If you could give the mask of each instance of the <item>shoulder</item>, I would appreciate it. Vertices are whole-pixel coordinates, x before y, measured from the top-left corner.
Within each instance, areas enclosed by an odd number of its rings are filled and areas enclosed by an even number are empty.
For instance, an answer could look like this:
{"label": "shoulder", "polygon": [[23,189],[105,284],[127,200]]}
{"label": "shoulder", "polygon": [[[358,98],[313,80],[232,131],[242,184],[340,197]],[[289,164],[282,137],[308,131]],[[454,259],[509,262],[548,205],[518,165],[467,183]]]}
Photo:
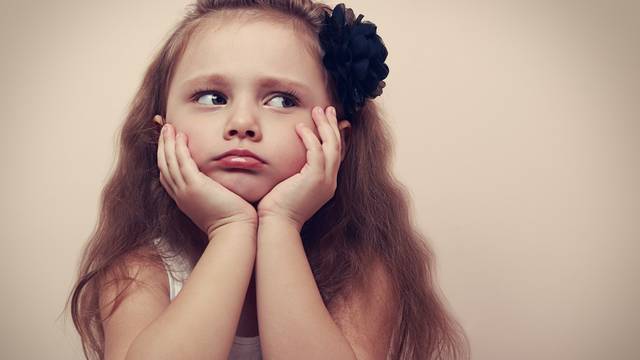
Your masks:
{"label": "shoulder", "polygon": [[105,338],[104,352],[114,358],[123,358],[129,346],[135,337],[156,318],[170,304],[168,278],[162,264],[158,264],[152,249],[144,249],[127,255],[111,268],[99,284],[99,311]]}
{"label": "shoulder", "polygon": [[159,299],[169,296],[169,287],[168,278],[160,257],[154,247],[147,247],[129,253],[114,262],[105,272],[99,281],[98,290],[101,319],[107,319],[125,300],[129,302],[132,298],[143,297],[147,298],[152,297]]}
{"label": "shoulder", "polygon": [[374,359],[385,358],[390,348],[393,329],[399,313],[392,279],[382,261],[374,261],[370,267],[366,280],[354,285],[348,293],[340,297],[332,303],[329,310],[334,320],[351,345],[358,359]]}

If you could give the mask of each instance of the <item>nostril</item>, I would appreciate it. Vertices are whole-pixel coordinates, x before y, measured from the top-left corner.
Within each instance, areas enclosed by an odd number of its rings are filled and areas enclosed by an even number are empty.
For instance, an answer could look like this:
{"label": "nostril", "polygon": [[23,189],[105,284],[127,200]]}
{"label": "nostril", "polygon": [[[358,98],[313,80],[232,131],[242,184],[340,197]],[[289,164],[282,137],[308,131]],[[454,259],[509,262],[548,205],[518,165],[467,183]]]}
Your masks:
{"label": "nostril", "polygon": [[247,135],[249,136],[254,137],[255,135],[254,131],[250,130],[248,132],[247,130]]}

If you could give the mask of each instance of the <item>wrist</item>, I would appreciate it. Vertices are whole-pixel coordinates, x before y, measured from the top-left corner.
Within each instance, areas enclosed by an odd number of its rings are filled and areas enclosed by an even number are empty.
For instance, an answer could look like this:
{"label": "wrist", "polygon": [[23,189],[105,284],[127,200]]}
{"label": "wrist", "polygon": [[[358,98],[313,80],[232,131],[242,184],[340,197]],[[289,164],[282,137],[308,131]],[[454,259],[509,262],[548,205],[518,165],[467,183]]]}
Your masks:
{"label": "wrist", "polygon": [[258,225],[256,221],[235,221],[218,226],[210,229],[207,233],[209,241],[211,241],[215,238],[220,236],[221,234],[231,232],[243,237],[244,238],[249,238],[255,241],[256,233]]}
{"label": "wrist", "polygon": [[300,233],[303,224],[299,224],[298,222],[287,217],[274,215],[265,215],[260,217],[259,217],[258,221],[259,227],[267,226],[272,228],[272,226],[277,227],[281,229],[288,228],[293,229],[297,232]]}

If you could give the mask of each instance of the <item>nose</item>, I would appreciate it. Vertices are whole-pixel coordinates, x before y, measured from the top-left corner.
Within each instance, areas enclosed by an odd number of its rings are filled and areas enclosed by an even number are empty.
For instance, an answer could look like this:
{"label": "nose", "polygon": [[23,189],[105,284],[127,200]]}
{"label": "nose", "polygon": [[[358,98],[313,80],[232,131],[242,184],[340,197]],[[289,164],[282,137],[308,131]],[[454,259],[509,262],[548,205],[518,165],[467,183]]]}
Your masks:
{"label": "nose", "polygon": [[236,136],[242,139],[247,137],[255,141],[260,140],[262,135],[259,126],[257,112],[254,107],[248,104],[235,103],[236,107],[232,109],[229,119],[224,130],[224,139],[229,140]]}

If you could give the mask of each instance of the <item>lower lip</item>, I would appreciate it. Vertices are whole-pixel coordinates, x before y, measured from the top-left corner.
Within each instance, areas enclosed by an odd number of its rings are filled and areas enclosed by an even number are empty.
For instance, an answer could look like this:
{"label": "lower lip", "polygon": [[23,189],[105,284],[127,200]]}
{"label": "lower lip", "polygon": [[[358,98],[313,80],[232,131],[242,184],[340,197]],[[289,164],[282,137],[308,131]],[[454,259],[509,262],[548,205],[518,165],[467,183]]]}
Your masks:
{"label": "lower lip", "polygon": [[218,160],[218,161],[222,166],[232,168],[251,169],[255,169],[261,167],[264,163],[252,157],[234,156],[228,156],[223,158]]}

